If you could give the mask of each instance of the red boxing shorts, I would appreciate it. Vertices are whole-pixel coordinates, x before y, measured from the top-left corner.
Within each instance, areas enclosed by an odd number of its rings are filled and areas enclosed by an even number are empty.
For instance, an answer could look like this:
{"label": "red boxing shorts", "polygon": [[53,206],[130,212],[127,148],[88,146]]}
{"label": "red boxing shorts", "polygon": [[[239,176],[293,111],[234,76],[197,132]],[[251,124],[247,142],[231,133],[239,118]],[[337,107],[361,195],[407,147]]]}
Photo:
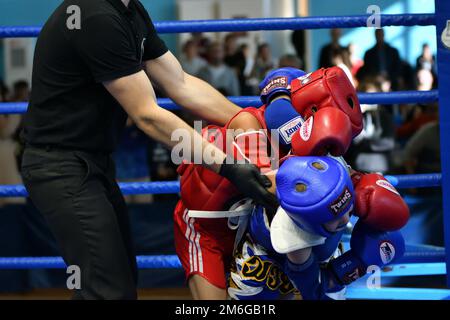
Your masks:
{"label": "red boxing shorts", "polygon": [[180,260],[186,275],[186,281],[191,276],[197,274],[201,276],[216,287],[223,289],[227,289],[227,274],[230,270],[234,246],[235,232],[228,227],[228,218],[193,218],[188,216],[188,210],[180,199],[174,211],[174,235],[176,252]]}

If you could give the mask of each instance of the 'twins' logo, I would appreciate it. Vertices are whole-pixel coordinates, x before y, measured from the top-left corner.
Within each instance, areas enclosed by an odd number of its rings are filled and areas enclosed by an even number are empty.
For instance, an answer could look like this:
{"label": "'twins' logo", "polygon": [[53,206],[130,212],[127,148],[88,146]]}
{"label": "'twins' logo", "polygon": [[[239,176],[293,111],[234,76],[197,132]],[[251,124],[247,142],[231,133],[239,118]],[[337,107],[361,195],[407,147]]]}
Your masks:
{"label": "'twins' logo", "polygon": [[340,214],[349,204],[352,200],[352,196],[351,193],[347,187],[345,189],[337,199],[330,205],[330,209],[333,214],[336,215]]}
{"label": "'twins' logo", "polygon": [[270,80],[270,81],[264,88],[261,93],[262,95],[266,95],[267,94],[271,91],[278,88],[288,88],[289,84],[288,82],[288,78],[285,76],[279,76],[281,77],[276,77]]}

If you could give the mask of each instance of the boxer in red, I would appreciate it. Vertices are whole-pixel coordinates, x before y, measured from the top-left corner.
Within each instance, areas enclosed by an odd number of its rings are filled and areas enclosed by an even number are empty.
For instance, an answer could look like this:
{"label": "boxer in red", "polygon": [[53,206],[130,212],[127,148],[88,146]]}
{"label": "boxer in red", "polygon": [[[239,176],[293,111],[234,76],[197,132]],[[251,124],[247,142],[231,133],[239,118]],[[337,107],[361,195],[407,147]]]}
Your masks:
{"label": "boxer in red", "polygon": [[[189,210],[203,211],[207,214],[214,215],[214,211],[232,210],[243,197],[229,181],[199,165],[191,164],[182,164],[178,169],[181,179],[181,199],[175,208],[174,215],[175,247],[185,272],[189,287],[194,299],[223,299],[227,298],[226,287],[226,277],[232,257],[236,232],[228,227],[228,218],[193,218],[189,216]],[[245,159],[255,164],[270,177],[272,166],[271,154],[276,158],[286,155],[290,149],[290,142],[292,135],[302,124],[301,116],[292,108],[290,101],[290,82],[297,77],[305,75],[303,71],[291,68],[282,68],[271,71],[260,85],[262,100],[264,104],[261,108],[247,108],[242,110],[223,127],[209,126],[203,129],[203,133],[210,141],[223,148],[231,145],[231,150],[224,150],[236,159]]]}

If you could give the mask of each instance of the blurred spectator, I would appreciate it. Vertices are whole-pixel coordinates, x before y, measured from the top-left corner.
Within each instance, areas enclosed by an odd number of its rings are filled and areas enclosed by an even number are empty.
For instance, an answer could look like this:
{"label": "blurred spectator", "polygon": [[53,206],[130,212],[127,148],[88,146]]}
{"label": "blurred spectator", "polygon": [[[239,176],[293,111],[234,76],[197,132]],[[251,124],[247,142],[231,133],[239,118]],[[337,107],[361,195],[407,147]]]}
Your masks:
{"label": "blurred spectator", "polygon": [[401,62],[398,50],[389,45],[384,39],[384,33],[383,29],[375,29],[376,45],[367,51],[364,56],[364,66],[360,69],[361,77],[382,75],[382,76],[387,78],[390,82],[393,90],[397,90],[398,86],[398,81],[401,71]]}
{"label": "blurred spectator", "polygon": [[356,44],[352,43],[351,42],[348,46],[348,52],[351,65],[351,72],[354,77],[355,77],[360,68],[362,67],[364,63],[362,59],[361,58],[360,59],[358,54],[359,48]]}
{"label": "blurred spectator", "polygon": [[[150,175],[147,163],[147,145],[148,139],[146,135],[136,127],[132,121],[128,118],[127,124],[122,135],[121,140],[114,155],[116,166],[117,176],[117,180],[121,182],[148,182],[150,179]],[[150,203],[152,200],[152,195],[144,194],[146,195],[129,195],[125,196],[125,200],[129,203]]]}
{"label": "blurred spectator", "polygon": [[0,103],[6,101],[6,87],[4,87],[4,85],[1,79],[0,80]]}
{"label": "blurred spectator", "polygon": [[[436,173],[441,171],[440,128],[438,116],[439,111],[437,102],[433,104],[421,106],[415,108],[417,114],[409,123],[405,124],[405,128],[410,129],[408,133],[412,135],[407,142],[403,152],[403,167],[406,174]],[[441,246],[444,244],[444,239],[442,223],[443,216],[442,199],[442,190],[439,186],[430,188],[410,189],[407,191],[414,196],[415,203],[410,204],[412,213],[411,222],[418,221],[416,224],[420,225],[420,230],[415,230],[414,237],[420,239],[421,243],[432,245]],[[429,80],[431,71],[427,69],[421,69],[426,72],[421,75],[418,74],[418,78],[427,78],[418,81],[418,86],[427,89],[430,87]],[[420,84],[421,81],[429,84]]]}
{"label": "blurred spectator", "polygon": [[301,65],[301,61],[300,60],[296,55],[292,54],[286,54],[282,56],[281,56],[279,60],[278,67],[281,68],[287,67],[291,67],[295,68],[300,69]]}
{"label": "blurred spectator", "polygon": [[425,125],[434,122],[438,121],[438,106],[437,102],[432,104],[424,105],[419,105],[415,106],[409,118],[404,124],[397,128],[396,133],[397,137],[403,139],[408,139]]}
{"label": "blurred spectator", "polygon": [[229,66],[234,68],[235,66],[241,62],[242,58],[242,57],[238,56],[238,47],[237,42],[238,38],[236,34],[232,33],[229,33],[225,36],[224,41],[224,62]]}
{"label": "blurred spectator", "polygon": [[434,79],[433,75],[431,71],[427,69],[419,69],[416,74],[416,76],[417,90],[424,91],[432,90],[434,87]]}
{"label": "blurred spectator", "polygon": [[271,50],[269,45],[267,43],[263,43],[258,46],[253,73],[254,76],[257,80],[259,82],[263,80],[267,72],[275,68],[275,64],[273,59],[272,58]]}
{"label": "blurred spectator", "polygon": [[398,79],[398,85],[397,90],[414,90],[416,87],[416,74],[414,69],[407,61],[403,60],[401,60],[400,65],[400,69],[399,67],[400,73]]}
{"label": "blurred spectator", "polygon": [[[16,131],[19,126],[21,117],[18,115],[0,115],[0,185],[7,184],[23,184],[19,172],[16,159],[17,145],[13,138]],[[7,204],[16,203],[25,203],[25,198],[0,198],[0,207]],[[0,82],[0,102],[6,102],[7,89],[1,80]]]}
{"label": "blurred spectator", "polygon": [[305,66],[305,45],[306,39],[305,34],[305,30],[301,29],[297,30],[294,30],[291,36],[291,41],[296,51],[297,56],[300,60],[301,62],[300,69],[304,70]]}
{"label": "blurred spectator", "polygon": [[396,130],[396,135],[399,141],[403,143],[407,139],[408,139],[424,125],[430,122],[436,121],[438,116],[434,109],[436,108],[436,104],[419,104],[417,105],[401,105],[401,118],[403,120]]}
{"label": "blurred spectator", "polygon": [[234,70],[227,66],[224,62],[224,54],[222,44],[215,42],[211,43],[208,49],[208,64],[199,71],[198,77],[204,80],[210,84],[214,87],[227,95],[239,96],[240,94],[239,83],[238,78]]}
{"label": "blurred spectator", "polygon": [[322,67],[327,68],[333,66],[332,56],[333,50],[345,50],[345,48],[340,45],[339,42],[341,35],[341,30],[339,29],[330,29],[330,33],[331,41],[330,43],[322,47],[320,52],[319,67],[320,68]]}
{"label": "blurred spectator", "polygon": [[369,78],[368,82],[373,81],[377,84],[377,88],[379,85],[381,88],[381,92],[390,92],[392,88],[392,85],[390,81],[386,77],[382,75],[379,75],[375,77],[371,79],[372,78]]}
{"label": "blurred spectator", "polygon": [[[437,103],[432,104],[421,104],[412,106],[402,106],[403,117],[404,121],[396,130],[396,135],[398,138],[405,139],[409,138],[423,126],[430,122],[437,121],[438,118]],[[416,74],[417,90],[431,90],[434,85],[434,80],[431,71],[425,69],[421,69]]]}
{"label": "blurred spectator", "polygon": [[[10,100],[12,102],[28,102],[30,94],[30,89],[28,81],[24,80],[18,80],[13,84],[13,88]],[[17,117],[19,123],[11,137],[16,144],[15,157],[17,164],[20,169],[21,163],[24,145],[20,137],[20,133],[23,127],[23,115],[14,115],[14,117]]]}
{"label": "blurred spectator", "polygon": [[[148,166],[150,170],[151,181],[172,181],[178,179],[178,175],[176,171],[176,167],[171,160],[171,151],[166,148],[165,146],[158,142],[151,139],[147,149],[148,159]],[[177,199],[179,195],[175,194],[154,194],[153,197],[155,201],[160,202],[158,201]]]}
{"label": "blurred spectator", "polygon": [[[357,170],[386,173],[390,168],[391,154],[395,147],[394,132],[394,121],[391,113],[387,111],[385,106],[362,104],[361,107],[363,114],[363,131],[353,141],[352,145],[346,157],[350,164]],[[367,78],[359,84],[358,91],[365,92],[381,92],[384,80],[379,77],[375,78]]]}
{"label": "blurred spectator", "polygon": [[0,102],[6,102],[9,92],[8,88],[7,88],[2,79],[0,79]]}
{"label": "blurred spectator", "polygon": [[182,52],[179,60],[184,70],[188,73],[192,75],[197,76],[198,72],[207,64],[205,60],[199,56],[198,52],[198,48],[196,42],[192,40],[187,40],[183,47]]}
{"label": "blurred spectator", "polygon": [[13,85],[13,90],[12,95],[10,101],[15,102],[26,102],[29,100],[29,96],[30,92],[29,83],[25,80],[18,80],[20,81],[16,81]]}
{"label": "blurred spectator", "polygon": [[[436,173],[441,171],[440,146],[440,128],[439,121],[437,120],[425,125],[415,132],[406,145],[403,155],[404,167],[407,174]],[[417,204],[412,203],[411,213],[412,211],[412,219],[417,219],[420,223],[420,228],[415,236],[421,238],[421,243],[433,245],[442,246],[444,241],[442,223],[443,219],[442,200],[442,189],[439,187],[427,188],[415,189],[409,189],[408,192],[414,195]],[[419,203],[423,203],[422,207]]]}
{"label": "blurred spectator", "polygon": [[431,71],[434,75],[437,74],[436,70],[435,56],[432,54],[430,46],[426,43],[425,42],[422,46],[422,51],[421,55],[417,58],[416,63],[416,69],[418,70],[423,69]]}
{"label": "blurred spectator", "polygon": [[244,72],[243,72],[245,77],[247,78],[251,77],[252,73],[255,63],[255,61],[251,54],[249,46],[246,44],[242,44],[240,48],[240,50],[245,58],[245,65]]}
{"label": "blurred spectator", "polygon": [[433,121],[420,128],[411,138],[406,145],[404,151],[404,163],[407,174],[432,173],[441,172],[440,149],[440,130],[439,121]]}
{"label": "blurred spectator", "polygon": [[196,45],[198,52],[199,56],[203,58],[203,59],[207,59],[207,51],[210,44],[210,39],[204,36],[202,32],[196,32],[191,34],[192,36],[191,40],[192,39]]}
{"label": "blurred spectator", "polygon": [[352,74],[350,68],[351,68],[351,64],[348,51],[346,49],[342,50],[343,49],[334,48],[331,53],[332,59],[331,61],[333,66],[336,66],[341,68],[346,74],[354,86],[355,86],[355,82]]}
{"label": "blurred spectator", "polygon": [[254,65],[254,60],[251,55],[249,46],[246,44],[241,44],[238,50],[238,55],[242,58],[241,62],[238,66],[238,75],[240,86],[241,95],[255,95],[258,93],[254,89],[256,82],[253,82],[252,76],[252,72]]}
{"label": "blurred spectator", "polygon": [[238,35],[234,33],[230,33],[226,35],[224,42],[224,50],[225,54],[224,61],[226,65],[233,69],[238,77],[239,82],[239,86],[241,94],[246,95],[251,95],[251,89],[247,85],[247,78],[245,74],[244,75],[247,64],[248,46],[245,44],[238,46],[237,39],[238,41]]}
{"label": "blurred spectator", "polygon": [[[13,137],[20,123],[21,117],[18,115],[0,115],[0,185],[7,184],[21,184],[22,182],[18,169],[16,156],[17,150],[17,144],[14,140]],[[24,199],[18,198],[0,198],[0,206],[6,203],[24,203]]]}

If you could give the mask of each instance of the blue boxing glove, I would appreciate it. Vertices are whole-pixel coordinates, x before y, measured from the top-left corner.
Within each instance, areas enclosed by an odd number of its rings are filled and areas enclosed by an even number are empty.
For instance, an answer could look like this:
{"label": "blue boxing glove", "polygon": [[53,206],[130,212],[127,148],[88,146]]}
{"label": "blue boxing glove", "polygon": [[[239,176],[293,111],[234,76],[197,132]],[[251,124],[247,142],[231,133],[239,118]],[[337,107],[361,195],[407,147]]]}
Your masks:
{"label": "blue boxing glove", "polygon": [[269,129],[272,138],[275,134],[278,136],[278,140],[280,144],[290,149],[291,147],[291,141],[292,137],[296,131],[300,128],[303,122],[303,118],[301,116],[293,107],[288,99],[282,99],[280,98],[269,103],[265,108],[264,112],[264,116],[268,131]]}
{"label": "blue boxing glove", "polygon": [[358,221],[355,226],[352,233],[350,244],[351,249],[342,255],[335,259],[330,261],[328,265],[328,269],[338,283],[343,285],[347,285],[366,274],[369,266],[374,265],[381,267],[394,262],[403,256],[405,249],[405,244],[404,239],[399,231],[389,232],[384,232],[373,229],[362,222]]}
{"label": "blue boxing glove", "polygon": [[288,67],[284,67],[286,68],[281,68],[270,71],[259,85],[260,92],[260,97],[263,103],[266,104],[270,102],[275,95],[284,94],[290,96],[290,85],[291,81],[306,74],[305,72],[299,69]]}

